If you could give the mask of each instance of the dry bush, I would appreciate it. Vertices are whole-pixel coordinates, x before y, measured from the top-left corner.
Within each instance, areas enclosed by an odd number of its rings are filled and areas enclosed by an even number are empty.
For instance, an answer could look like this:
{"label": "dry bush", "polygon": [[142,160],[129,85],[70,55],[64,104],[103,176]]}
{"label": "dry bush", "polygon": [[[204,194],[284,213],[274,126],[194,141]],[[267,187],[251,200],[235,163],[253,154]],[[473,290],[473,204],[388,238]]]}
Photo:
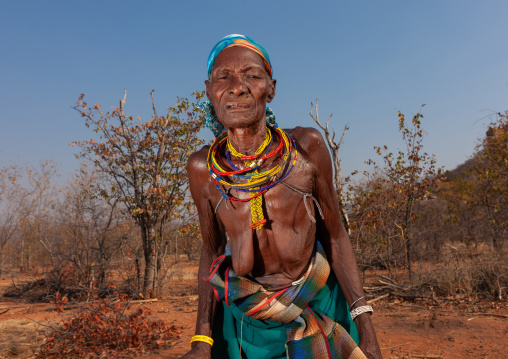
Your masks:
{"label": "dry bush", "polygon": [[[117,357],[123,352],[141,352],[173,345],[180,337],[181,328],[167,324],[165,321],[152,319],[150,311],[145,306],[129,312],[130,302],[126,296],[122,295],[116,298],[112,297],[94,302],[80,308],[71,319],[62,319],[62,326],[58,328],[53,328],[53,332],[46,338],[46,342],[36,357],[41,358],[94,358]],[[56,300],[57,307],[61,312],[68,298],[57,295]]]}
{"label": "dry bush", "polygon": [[508,295],[508,266],[502,257],[493,256],[492,254],[473,251],[467,248],[462,248],[446,254],[442,257],[441,263],[431,265],[427,270],[423,269],[416,272],[414,284],[423,288],[431,288],[437,295],[444,296],[464,295],[469,296],[479,296],[492,299],[494,298],[501,299]]}

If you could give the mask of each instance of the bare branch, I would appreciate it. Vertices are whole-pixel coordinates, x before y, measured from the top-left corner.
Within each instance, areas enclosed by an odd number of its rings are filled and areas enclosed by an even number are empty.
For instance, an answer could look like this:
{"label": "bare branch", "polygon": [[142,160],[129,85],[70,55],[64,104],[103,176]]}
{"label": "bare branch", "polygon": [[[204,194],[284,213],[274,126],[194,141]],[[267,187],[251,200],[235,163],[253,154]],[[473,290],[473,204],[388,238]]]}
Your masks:
{"label": "bare branch", "polygon": [[[348,129],[349,131],[349,125],[347,122],[346,124],[343,131],[342,135],[337,145],[340,149],[340,147],[343,141],[345,135],[347,131]],[[335,132],[334,135],[335,137]]]}
{"label": "bare branch", "polygon": [[317,98],[315,105],[311,102],[310,116],[318,125],[322,130],[332,155],[332,160],[335,172],[334,181],[335,188],[338,196],[340,210],[347,231],[349,234],[349,221],[347,213],[343,210],[344,200],[342,193],[342,184],[340,162],[338,152],[343,141],[346,131],[349,129],[348,124],[346,124],[339,142],[335,142],[335,133],[334,129],[331,137],[330,132],[329,125],[332,117],[331,113],[325,125],[322,124],[319,119],[318,104],[319,100]]}
{"label": "bare branch", "polygon": [[158,118],[157,112],[155,106],[154,101],[153,94],[155,90],[153,88],[152,91],[150,93],[152,104],[154,114],[155,118]]}
{"label": "bare branch", "polygon": [[125,87],[124,89],[124,95],[122,100],[120,100],[120,113],[123,117],[123,109],[124,105],[126,102],[126,96],[127,92]]}

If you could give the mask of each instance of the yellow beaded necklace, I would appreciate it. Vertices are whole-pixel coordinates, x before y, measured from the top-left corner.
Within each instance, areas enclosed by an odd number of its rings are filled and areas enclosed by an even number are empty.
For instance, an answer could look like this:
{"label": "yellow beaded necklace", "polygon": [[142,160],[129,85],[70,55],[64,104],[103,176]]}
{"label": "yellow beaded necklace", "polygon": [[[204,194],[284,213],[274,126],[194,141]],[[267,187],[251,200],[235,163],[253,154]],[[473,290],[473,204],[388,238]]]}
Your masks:
{"label": "yellow beaded necklace", "polygon": [[[264,223],[266,223],[263,212],[263,199],[262,195],[257,196],[255,192],[250,192],[250,198],[251,219],[252,223],[250,227],[256,230],[262,229]],[[244,155],[238,152],[232,145],[228,137],[227,143],[228,149],[232,155],[240,159],[245,161],[244,164],[249,167],[256,163],[256,160],[263,152],[271,142],[272,138],[271,130],[267,128],[265,139],[255,152],[253,156]],[[258,173],[258,169],[254,169],[253,173]],[[275,167],[270,171],[270,174],[276,171],[271,171],[277,168]],[[252,187],[253,190],[259,189],[259,187]],[[253,181],[249,184],[253,184],[257,181]],[[262,177],[260,182],[265,181]],[[265,178],[267,176],[262,176]]]}
{"label": "yellow beaded necklace", "polygon": [[254,155],[245,155],[240,153],[234,148],[229,139],[228,137],[227,139],[227,143],[228,149],[232,155],[242,160],[250,160],[257,159],[259,156],[266,148],[271,141],[272,140],[272,136],[271,131],[267,128],[264,141],[261,144],[255,152]]}

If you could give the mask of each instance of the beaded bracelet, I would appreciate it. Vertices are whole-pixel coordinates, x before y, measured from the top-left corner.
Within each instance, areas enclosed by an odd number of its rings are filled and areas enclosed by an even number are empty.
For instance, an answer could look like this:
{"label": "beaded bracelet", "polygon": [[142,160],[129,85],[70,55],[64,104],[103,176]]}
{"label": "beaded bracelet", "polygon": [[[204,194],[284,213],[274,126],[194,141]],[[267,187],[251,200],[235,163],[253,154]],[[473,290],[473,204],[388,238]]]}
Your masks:
{"label": "beaded bracelet", "polygon": [[201,341],[207,343],[211,346],[213,345],[214,341],[211,337],[206,336],[202,335],[196,335],[194,336],[193,336],[190,342],[191,344],[196,341]]}
{"label": "beaded bracelet", "polygon": [[373,313],[373,309],[372,306],[368,305],[364,305],[366,306],[361,306],[355,309],[350,312],[352,320],[353,320],[360,315],[366,313]]}

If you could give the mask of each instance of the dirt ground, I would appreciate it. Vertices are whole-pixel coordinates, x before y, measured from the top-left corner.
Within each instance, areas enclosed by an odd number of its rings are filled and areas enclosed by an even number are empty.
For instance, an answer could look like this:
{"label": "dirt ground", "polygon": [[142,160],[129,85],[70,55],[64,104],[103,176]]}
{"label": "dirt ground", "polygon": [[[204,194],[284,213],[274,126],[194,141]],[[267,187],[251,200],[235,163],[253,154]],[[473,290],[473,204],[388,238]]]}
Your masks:
{"label": "dirt ground", "polygon": [[[373,319],[384,358],[442,358],[446,359],[459,358],[468,358],[503,359],[508,358],[508,303],[506,299],[500,302],[478,301],[468,298],[454,299],[440,298],[438,303],[434,301],[410,302],[384,299],[373,303],[374,311]],[[11,278],[7,277],[0,279],[0,358],[31,358],[44,341],[45,334],[51,330],[47,326],[58,326],[62,317],[72,316],[72,310],[58,314],[51,304],[37,303],[28,303],[26,298],[9,298],[2,296],[13,281],[21,281],[30,279],[21,277]],[[160,351],[140,354],[137,358],[174,359],[178,358],[190,348],[189,341],[193,334],[197,310],[197,285],[196,280],[197,266],[194,264],[182,269],[173,277],[168,295],[155,302],[140,304],[148,307],[155,316],[177,326],[183,327],[181,338],[174,346]]]}

